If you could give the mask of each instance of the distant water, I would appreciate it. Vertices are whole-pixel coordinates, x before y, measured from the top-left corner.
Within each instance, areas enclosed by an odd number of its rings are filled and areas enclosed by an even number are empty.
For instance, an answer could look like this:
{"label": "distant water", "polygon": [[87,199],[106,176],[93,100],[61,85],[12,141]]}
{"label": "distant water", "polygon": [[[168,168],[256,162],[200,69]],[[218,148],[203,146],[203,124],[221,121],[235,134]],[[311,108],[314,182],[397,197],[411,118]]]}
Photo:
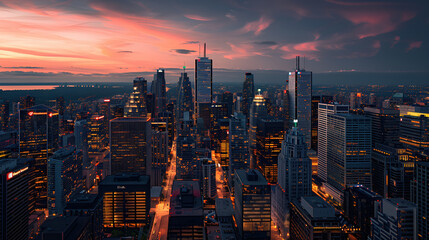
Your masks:
{"label": "distant water", "polygon": [[4,91],[24,90],[51,90],[56,88],[60,86],[58,85],[5,85],[1,86],[0,84],[0,89]]}

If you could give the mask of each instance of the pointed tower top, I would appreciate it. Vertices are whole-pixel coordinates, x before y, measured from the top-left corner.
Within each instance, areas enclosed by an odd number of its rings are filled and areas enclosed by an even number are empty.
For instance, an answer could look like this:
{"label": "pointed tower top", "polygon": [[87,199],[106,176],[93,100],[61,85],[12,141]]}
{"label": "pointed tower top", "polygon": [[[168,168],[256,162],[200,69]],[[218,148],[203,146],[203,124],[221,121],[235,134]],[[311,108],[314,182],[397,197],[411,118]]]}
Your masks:
{"label": "pointed tower top", "polygon": [[206,58],[206,43],[204,43],[204,58]]}

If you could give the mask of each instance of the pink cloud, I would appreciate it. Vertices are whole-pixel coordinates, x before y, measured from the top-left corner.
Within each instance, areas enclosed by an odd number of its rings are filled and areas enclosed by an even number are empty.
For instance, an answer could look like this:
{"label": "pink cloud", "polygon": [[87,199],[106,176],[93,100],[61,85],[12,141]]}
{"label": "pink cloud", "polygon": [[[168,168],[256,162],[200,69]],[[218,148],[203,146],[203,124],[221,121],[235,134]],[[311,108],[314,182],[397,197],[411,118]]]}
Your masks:
{"label": "pink cloud", "polygon": [[273,20],[268,18],[264,16],[262,16],[259,20],[247,23],[240,31],[245,33],[250,32],[254,32],[255,35],[259,35],[260,33],[266,29],[272,24]]}
{"label": "pink cloud", "polygon": [[406,51],[408,52],[414,49],[420,48],[422,45],[423,41],[414,41],[410,43]]}
{"label": "pink cloud", "polygon": [[398,44],[400,40],[400,36],[395,36],[394,40],[391,46],[392,47],[393,47],[397,44]]}
{"label": "pink cloud", "polygon": [[213,21],[214,19],[201,16],[197,15],[187,14],[185,15],[183,15],[187,18],[192,20],[201,21]]}
{"label": "pink cloud", "polygon": [[237,44],[228,43],[229,47],[230,45],[231,51],[226,55],[224,55],[224,58],[231,59],[229,60],[240,58],[244,58],[252,56],[259,56],[264,55],[260,52],[255,50],[253,45],[249,44],[243,44],[235,45]]}
{"label": "pink cloud", "polygon": [[373,48],[377,49],[381,48],[381,44],[379,40],[378,40],[374,41],[374,42],[372,46]]}

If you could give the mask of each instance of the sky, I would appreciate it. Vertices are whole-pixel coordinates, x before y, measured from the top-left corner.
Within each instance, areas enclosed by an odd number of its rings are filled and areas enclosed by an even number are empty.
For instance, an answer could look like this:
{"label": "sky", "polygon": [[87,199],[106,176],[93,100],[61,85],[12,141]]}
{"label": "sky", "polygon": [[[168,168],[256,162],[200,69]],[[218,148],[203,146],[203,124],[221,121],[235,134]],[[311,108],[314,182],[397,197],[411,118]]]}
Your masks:
{"label": "sky", "polygon": [[379,73],[425,73],[429,71],[429,1],[423,0],[358,1],[348,0],[253,0],[240,1],[228,0],[204,1],[184,0],[178,1],[168,0],[147,1],[125,0],[0,0],[0,82],[63,81],[126,81],[140,75],[150,78],[157,68],[166,68],[168,82],[175,82],[183,65],[192,71],[195,58],[202,55],[202,43],[207,42],[207,54],[213,61],[216,81],[243,81],[245,71],[259,72],[264,81],[281,81],[286,72],[295,68],[295,55],[305,56],[305,68],[316,73],[348,73],[352,72]]}

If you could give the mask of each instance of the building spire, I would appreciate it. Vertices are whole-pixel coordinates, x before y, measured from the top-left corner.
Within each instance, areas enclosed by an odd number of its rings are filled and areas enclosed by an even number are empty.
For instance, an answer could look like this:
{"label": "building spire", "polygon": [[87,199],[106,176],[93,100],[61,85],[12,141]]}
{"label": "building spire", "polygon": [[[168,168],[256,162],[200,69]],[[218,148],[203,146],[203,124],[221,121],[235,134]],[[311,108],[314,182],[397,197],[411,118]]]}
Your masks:
{"label": "building spire", "polygon": [[204,43],[204,58],[206,58],[206,43]]}

